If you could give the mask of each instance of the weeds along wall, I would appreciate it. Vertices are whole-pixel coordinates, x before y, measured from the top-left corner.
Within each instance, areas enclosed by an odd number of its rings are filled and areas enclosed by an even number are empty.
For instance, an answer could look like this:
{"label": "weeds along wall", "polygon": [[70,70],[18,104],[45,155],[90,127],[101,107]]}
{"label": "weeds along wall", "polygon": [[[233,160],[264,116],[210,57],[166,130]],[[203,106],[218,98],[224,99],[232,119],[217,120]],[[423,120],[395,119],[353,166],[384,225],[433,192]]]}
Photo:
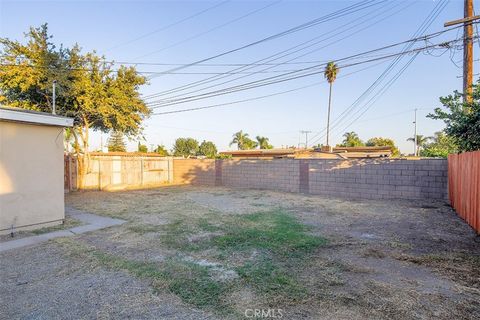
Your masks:
{"label": "weeds along wall", "polygon": [[447,199],[447,159],[421,159],[417,160],[397,159],[368,159],[348,160],[314,159],[277,159],[269,160],[259,159],[225,160],[173,159],[173,183],[178,184],[188,184],[204,186],[224,186],[236,188],[248,188],[342,197],[347,198],[372,199]]}

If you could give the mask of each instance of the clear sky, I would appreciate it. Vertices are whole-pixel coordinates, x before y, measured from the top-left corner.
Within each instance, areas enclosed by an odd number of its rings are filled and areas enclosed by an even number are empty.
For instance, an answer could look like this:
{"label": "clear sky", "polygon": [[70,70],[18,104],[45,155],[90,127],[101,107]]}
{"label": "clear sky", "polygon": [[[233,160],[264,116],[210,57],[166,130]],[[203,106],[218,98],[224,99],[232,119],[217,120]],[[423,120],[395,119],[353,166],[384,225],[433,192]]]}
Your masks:
{"label": "clear sky", "polygon": [[[78,42],[85,51],[95,50],[110,60],[143,63],[186,64],[233,49],[283,31],[361,1],[220,1],[0,1],[0,36],[20,40],[27,28],[47,22],[56,43],[68,46]],[[214,141],[221,150],[228,149],[232,134],[242,129],[254,137],[258,135],[267,136],[275,146],[296,145],[305,138],[298,131],[312,130],[310,142],[324,143],[328,100],[328,84],[322,81],[324,75],[320,74],[207,99],[156,109],[157,112],[194,108],[253,98],[306,86],[307,88],[258,100],[190,112],[151,116],[143,125],[147,145],[163,144],[170,149],[176,137],[190,137]],[[256,74],[243,74],[264,69],[269,66],[259,66],[208,84],[213,87],[194,94],[202,93],[265,78],[312,65],[313,61],[333,60],[409,39],[440,0],[408,1],[378,1],[376,6],[211,60],[209,64],[240,64],[251,63],[326,33],[330,39],[278,60],[274,63],[291,61]],[[420,53],[400,77],[379,97],[374,91],[365,101],[376,99],[374,105],[361,104],[336,125],[332,125],[331,133],[333,144],[340,143],[344,131],[356,131],[363,140],[376,136],[390,137],[395,140],[403,152],[412,152],[413,144],[405,140],[413,135],[413,109],[418,108],[418,134],[431,135],[442,128],[442,122],[424,118],[439,103],[438,98],[461,88],[461,65],[462,51],[452,50]],[[385,70],[392,60],[366,64],[340,70],[339,77],[333,85],[332,121],[336,120]],[[161,92],[213,76],[212,73],[232,72],[233,66],[203,66],[191,66],[176,72],[183,74],[156,74],[141,91],[145,95]],[[426,33],[444,30],[443,22],[460,18],[463,14],[463,0],[451,0],[431,24]],[[145,72],[163,72],[175,66],[138,64],[138,70]],[[435,43],[460,37],[456,30],[450,32],[430,41]],[[100,134],[95,134],[91,143],[93,150],[100,145]],[[407,63],[411,56],[406,56],[400,62],[390,77]],[[129,149],[135,151],[137,142],[129,141]],[[185,95],[203,86],[176,93]],[[384,51],[393,53],[401,50],[401,46]],[[224,81],[240,77],[244,78],[220,85]],[[172,98],[173,94],[160,97]]]}

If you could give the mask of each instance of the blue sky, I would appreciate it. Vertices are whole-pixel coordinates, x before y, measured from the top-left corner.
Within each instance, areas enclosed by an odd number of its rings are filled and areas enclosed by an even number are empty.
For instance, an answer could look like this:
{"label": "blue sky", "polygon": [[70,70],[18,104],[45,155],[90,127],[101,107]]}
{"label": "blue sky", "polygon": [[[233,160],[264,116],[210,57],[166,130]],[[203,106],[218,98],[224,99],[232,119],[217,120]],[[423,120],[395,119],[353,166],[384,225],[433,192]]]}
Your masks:
{"label": "blue sky", "polygon": [[[56,42],[69,46],[77,42],[86,51],[95,50],[109,60],[152,63],[187,64],[261,39],[360,1],[97,1],[8,1],[0,0],[0,36],[21,40],[27,28],[47,22]],[[310,129],[311,142],[325,143],[323,131],[326,125],[328,97],[328,84],[323,82],[322,73],[309,77],[155,110],[158,111],[180,110],[253,98],[318,83],[305,89],[271,97],[227,106],[181,113],[151,116],[145,123],[144,135],[147,145],[165,144],[170,149],[176,137],[189,137],[214,141],[221,150],[227,149],[233,133],[242,129],[253,137],[257,135],[268,136],[275,146],[295,145],[305,140],[298,131]],[[372,106],[360,104],[354,112],[348,112],[344,121],[333,127],[331,133],[333,144],[340,143],[344,131],[356,131],[363,140],[376,136],[390,137],[395,140],[403,152],[411,152],[414,146],[405,140],[413,135],[413,109],[418,108],[418,134],[431,135],[442,128],[442,123],[424,117],[434,107],[439,105],[438,98],[461,88],[461,70],[450,60],[459,61],[462,56],[461,50],[421,53],[405,71]],[[310,48],[313,52],[290,62],[305,62],[333,60],[409,39],[439,1],[387,1],[362,11],[209,61],[216,64],[251,63],[325,33],[344,32],[329,40]],[[341,69],[333,88],[332,120],[337,119],[375,80],[389,64],[390,60],[381,63],[374,63]],[[228,72],[235,67],[194,66],[177,72],[205,74],[171,74],[154,77],[141,91],[147,95],[167,90],[212,76],[204,73]],[[427,33],[444,30],[443,23],[463,16],[463,1],[452,0],[431,24]],[[283,71],[301,68],[313,64],[286,64],[270,69],[280,73],[258,73],[202,92],[206,92],[279,74]],[[138,65],[138,70],[149,72],[162,72],[173,66]],[[451,40],[458,36],[457,31],[451,31],[432,41]],[[91,143],[93,150],[100,145],[100,134],[94,134]],[[284,62],[302,54],[306,50],[280,60]],[[349,32],[343,29],[356,23],[360,25]],[[129,149],[135,150],[137,142],[130,140]],[[201,11],[206,11],[186,21],[180,21]],[[393,53],[400,51],[399,47],[384,51]],[[409,60],[408,55],[402,61],[397,70]]]}

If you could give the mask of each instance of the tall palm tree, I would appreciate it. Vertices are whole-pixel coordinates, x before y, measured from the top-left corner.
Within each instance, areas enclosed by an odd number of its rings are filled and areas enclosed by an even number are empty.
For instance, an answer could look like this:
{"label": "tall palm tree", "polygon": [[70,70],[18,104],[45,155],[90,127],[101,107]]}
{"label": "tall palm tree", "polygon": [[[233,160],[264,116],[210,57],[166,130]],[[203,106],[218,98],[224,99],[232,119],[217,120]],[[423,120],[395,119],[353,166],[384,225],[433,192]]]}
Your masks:
{"label": "tall palm tree", "polygon": [[339,69],[337,65],[336,65],[333,61],[328,63],[325,69],[324,74],[325,77],[329,83],[329,100],[328,109],[327,124],[326,141],[326,145],[329,146],[329,132],[330,126],[329,128],[330,120],[331,101],[332,91],[332,87],[333,83],[336,79]]}
{"label": "tall palm tree", "polygon": [[244,147],[247,140],[249,140],[248,135],[247,133],[243,133],[243,130],[239,130],[241,131],[237,132],[233,135],[233,139],[230,143],[230,147],[231,146],[235,144],[237,145],[238,150],[242,150]]}
{"label": "tall palm tree", "polygon": [[[434,138],[430,136],[427,136],[429,137],[422,135],[417,135],[416,138],[416,154],[419,155],[420,153],[420,149],[424,147],[427,142],[432,139]],[[408,138],[407,141],[415,142],[415,137],[410,137],[412,138]]]}
{"label": "tall palm tree", "polygon": [[269,138],[260,136],[257,136],[256,139],[258,143],[259,149],[272,149],[273,147],[269,142]]}

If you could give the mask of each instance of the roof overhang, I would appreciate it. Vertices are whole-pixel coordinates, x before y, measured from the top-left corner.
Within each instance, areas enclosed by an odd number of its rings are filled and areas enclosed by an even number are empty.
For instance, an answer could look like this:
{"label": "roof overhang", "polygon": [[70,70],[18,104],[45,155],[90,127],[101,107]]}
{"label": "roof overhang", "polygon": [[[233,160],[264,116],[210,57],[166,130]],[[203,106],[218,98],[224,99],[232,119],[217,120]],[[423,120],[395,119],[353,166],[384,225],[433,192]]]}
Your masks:
{"label": "roof overhang", "polygon": [[33,111],[14,108],[8,108],[0,107],[0,121],[20,122],[32,124],[52,126],[69,127],[73,127],[73,118],[64,117],[41,112],[37,112]]}

